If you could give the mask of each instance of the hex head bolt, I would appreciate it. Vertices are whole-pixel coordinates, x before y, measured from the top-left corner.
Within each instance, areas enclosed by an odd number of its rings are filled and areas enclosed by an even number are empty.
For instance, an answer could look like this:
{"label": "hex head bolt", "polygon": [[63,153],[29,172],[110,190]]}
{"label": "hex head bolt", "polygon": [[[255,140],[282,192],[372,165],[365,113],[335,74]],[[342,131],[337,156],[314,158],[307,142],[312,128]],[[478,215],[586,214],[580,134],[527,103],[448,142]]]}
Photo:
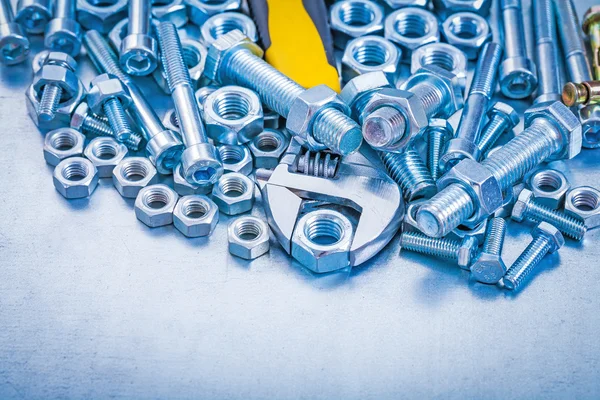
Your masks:
{"label": "hex head bolt", "polygon": [[[581,151],[581,127],[578,120],[564,104],[557,102],[553,103],[544,103],[529,109],[526,113],[525,123],[526,129],[479,164],[497,181],[499,191],[504,193],[522,179],[525,174],[547,159],[573,158]],[[477,216],[481,210],[479,201],[466,185],[459,182],[455,182],[440,190],[434,197],[420,207],[417,216],[419,228],[429,236],[438,237],[445,236],[460,225],[470,221],[474,223],[490,215],[486,213]]]}
{"label": "hex head bolt", "polygon": [[235,30],[219,37],[210,47],[205,70],[206,77],[221,84],[234,84],[249,88],[258,93],[264,105],[286,118],[288,130],[312,150],[318,151],[327,148],[338,154],[347,155],[356,152],[362,143],[361,129],[358,124],[349,117],[350,110],[335,94],[332,90],[322,85],[309,89],[305,89],[262,59],[263,51],[239,31]]}
{"label": "hex head bolt", "polygon": [[503,218],[495,217],[488,222],[484,243],[482,251],[471,267],[471,274],[477,281],[488,284],[495,284],[500,281],[505,274],[507,270],[506,266],[501,257],[506,233],[506,222]]}
{"label": "hex head bolt", "polygon": [[561,87],[562,87],[559,68],[558,49],[558,40],[556,30],[556,20],[554,15],[553,0],[533,0],[533,15],[535,38],[536,43],[535,50],[537,61],[538,87],[535,103],[560,100]]}
{"label": "hex head bolt", "polygon": [[149,75],[157,68],[158,60],[158,49],[156,41],[150,34],[151,27],[150,23],[151,19],[151,0],[129,0],[127,34],[123,39],[120,51],[120,63],[123,69],[130,75],[141,76]]}
{"label": "hex head bolt", "polygon": [[594,6],[587,10],[584,16],[583,27],[584,33],[589,36],[593,56],[592,57],[593,75],[596,80],[600,80],[600,6]]}
{"label": "hex head bolt", "polygon": [[[41,92],[38,113],[39,118],[46,121],[52,121],[61,101],[69,95],[64,92],[62,87],[57,83],[48,82],[43,87]],[[75,69],[78,67],[76,62],[70,55],[54,52],[50,52],[46,58],[42,69],[47,66],[52,66],[49,68],[65,69],[67,70],[66,75],[71,75],[73,80],[78,80],[75,76]]]}
{"label": "hex head bolt", "polygon": [[524,188],[519,195],[518,199],[513,208],[511,216],[513,220],[520,222],[527,220],[535,222],[546,222],[556,227],[562,234],[575,240],[582,240],[587,230],[583,221],[559,211],[546,207],[536,202],[532,192]]}
{"label": "hex head bolt", "polygon": [[478,143],[481,155],[486,154],[503,134],[510,132],[515,126],[519,124],[520,120],[518,113],[509,105],[501,102],[497,102],[492,106],[488,112],[489,121],[483,128],[481,136]]}
{"label": "hex head bolt", "polygon": [[439,161],[448,141],[452,139],[453,135],[453,128],[446,120],[434,118],[430,120],[429,125],[426,131],[427,137],[427,166],[435,183],[441,175],[441,172],[439,166]]}
{"label": "hex head bolt", "polygon": [[421,158],[418,152],[411,146],[401,153],[379,152],[379,155],[386,168],[389,175],[401,188],[404,198],[408,201],[412,201],[421,198],[429,198],[435,194],[437,190],[435,183],[425,163]]}
{"label": "hex head bolt", "polygon": [[186,180],[190,183],[199,185],[216,182],[223,173],[223,167],[217,149],[209,143],[201,120],[199,107],[195,97],[188,69],[184,61],[181,43],[175,25],[169,22],[161,22],[157,30],[161,53],[162,62],[174,103],[181,132],[186,148],[181,157],[182,171]]}
{"label": "hex head bolt", "polygon": [[76,18],[76,0],[55,0],[54,5],[54,13],[53,18],[46,27],[44,43],[46,48],[56,51],[64,52],[74,57],[80,53],[82,36],[81,28]]}
{"label": "hex head bolt", "polygon": [[449,141],[445,151],[440,160],[440,167],[443,172],[448,170],[464,158],[479,160],[481,152],[477,145],[479,137],[497,82],[498,68],[501,62],[502,48],[498,43],[487,43],[481,53],[474,74],[468,96],[455,137]]}
{"label": "hex head bolt", "polygon": [[519,290],[524,281],[539,264],[544,257],[549,253],[553,253],[562,247],[564,243],[564,239],[561,233],[554,227],[546,222],[542,222],[532,231],[533,240],[509,269],[501,282],[501,286],[509,290]]}
{"label": "hex head bolt", "polygon": [[470,265],[477,255],[478,247],[478,242],[476,238],[469,236],[465,237],[462,242],[447,238],[432,238],[418,232],[403,232],[400,239],[401,248],[407,250],[437,257],[456,261],[458,265],[461,269],[469,270]]}
{"label": "hex head bolt", "polygon": [[0,0],[0,63],[8,65],[12,65],[20,63],[26,60],[29,54],[30,48],[30,42],[24,34],[20,25],[14,21],[13,11],[11,7],[10,0]]}
{"label": "hex head bolt", "polygon": [[136,123],[142,130],[144,137],[147,141],[146,148],[149,158],[161,174],[171,174],[174,168],[179,162],[184,148],[183,144],[175,132],[166,129],[142,92],[132,78],[121,69],[118,59],[114,52],[106,40],[98,31],[90,30],[84,36],[84,43],[88,54],[99,71],[115,75],[128,87],[133,104],[129,110]]}

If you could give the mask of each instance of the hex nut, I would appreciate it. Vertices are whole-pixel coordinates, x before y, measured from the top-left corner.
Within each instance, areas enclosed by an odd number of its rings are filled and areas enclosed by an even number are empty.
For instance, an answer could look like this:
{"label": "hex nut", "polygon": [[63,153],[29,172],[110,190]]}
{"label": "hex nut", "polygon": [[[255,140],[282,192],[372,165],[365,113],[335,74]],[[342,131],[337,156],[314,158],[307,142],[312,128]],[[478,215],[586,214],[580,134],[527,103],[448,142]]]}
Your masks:
{"label": "hex nut", "polygon": [[434,9],[441,18],[445,18],[452,14],[462,12],[469,12],[477,14],[485,18],[489,13],[492,2],[492,0],[433,0]]}
{"label": "hex nut", "polygon": [[103,34],[107,34],[115,24],[127,16],[127,12],[128,0],[113,0],[104,2],[100,2],[95,0],[77,0],[77,10],[78,20],[83,27],[87,30],[96,30]]}
{"label": "hex nut", "polygon": [[169,225],[173,222],[173,213],[179,197],[175,191],[166,185],[162,184],[156,184],[142,188],[137,195],[134,207],[135,213],[137,218],[146,225],[151,228]]}
{"label": "hex nut", "polygon": [[383,32],[383,25],[385,13],[382,7],[378,4],[370,0],[343,0],[333,4],[330,9],[330,24],[333,36],[334,44],[338,49],[344,49],[350,40],[363,36],[379,34]]}
{"label": "hex nut", "polygon": [[213,139],[216,143],[234,145],[238,145],[246,143],[263,131],[264,125],[262,105],[257,94],[251,90],[237,86],[225,86],[216,90],[206,98],[204,109],[204,117],[208,136]]}
{"label": "hex nut", "polygon": [[249,149],[245,146],[241,145],[240,146],[230,145],[217,146],[218,153],[219,152],[225,173],[236,172],[243,174],[247,176],[251,174],[253,169],[253,159]]}
{"label": "hex nut", "polygon": [[192,184],[185,179],[183,175],[181,165],[179,164],[173,169],[173,175],[174,189],[178,194],[182,196],[193,195],[203,195],[210,194],[213,188],[213,184],[208,183],[201,185]]}
{"label": "hex nut", "polygon": [[269,229],[267,224],[259,218],[252,216],[244,216],[233,221],[229,224],[228,233],[229,252],[233,255],[248,260],[252,260],[267,253],[270,249],[269,234]]}
{"label": "hex nut", "polygon": [[363,103],[367,101],[371,95],[384,88],[393,88],[386,75],[386,74],[381,71],[375,71],[359,75],[349,81],[342,89],[340,93],[340,98],[350,107],[352,114],[352,118],[357,121],[361,121],[362,117],[359,113],[364,105]]}
{"label": "hex nut", "polygon": [[227,174],[222,175],[213,189],[213,200],[218,206],[220,211],[228,215],[235,215],[250,211],[253,207],[255,198],[254,193],[254,183],[250,178],[240,173],[232,172]]}
{"label": "hex nut", "polygon": [[108,34],[108,40],[116,52],[120,52],[121,46],[123,39],[127,36],[128,32],[128,18],[125,18],[120,21],[112,28]]}
{"label": "hex nut", "polygon": [[98,183],[98,173],[92,162],[82,157],[70,157],[60,162],[56,167],[53,174],[54,185],[57,191],[64,197],[68,199],[75,199],[88,197],[93,193]]}
{"label": "hex nut", "polygon": [[600,147],[600,106],[597,104],[593,104],[580,108],[579,115],[582,125],[582,145],[584,148],[595,149]]}
{"label": "hex nut", "polygon": [[270,109],[266,106],[263,103],[263,114],[264,128],[267,129],[279,129],[281,116],[276,112]]}
{"label": "hex nut", "polygon": [[396,9],[407,7],[423,7],[423,8],[427,7],[428,1],[429,0],[384,0],[384,1],[390,8],[395,10]]}
{"label": "hex nut", "polygon": [[409,63],[411,59],[412,52],[423,45],[439,42],[440,38],[439,26],[437,18],[435,15],[425,9],[413,7],[406,7],[393,12],[386,17],[385,24],[385,38],[386,38],[400,47],[402,51],[402,58],[404,62]]}
{"label": "hex nut", "polygon": [[541,169],[534,172],[529,178],[529,186],[536,200],[536,202],[552,209],[560,209],[564,204],[565,197],[567,192],[570,188],[570,185],[565,175],[560,171],[552,169]]}
{"label": "hex nut", "polygon": [[[73,71],[60,65],[50,64],[45,64],[35,75],[32,84],[35,91],[41,95],[41,93],[45,86],[49,84],[59,86],[63,91],[61,102],[67,101],[75,96],[79,89],[79,80]],[[52,52],[51,54],[56,54],[56,52]]]}
{"label": "hex nut", "polygon": [[353,227],[349,219],[337,211],[326,209],[321,209],[307,213],[298,220],[292,236],[291,255],[304,266],[315,273],[327,273],[348,267],[350,263],[350,250],[353,238]]}
{"label": "hex nut", "polygon": [[568,192],[566,196],[565,207],[566,212],[583,220],[587,229],[593,229],[600,226],[600,191],[592,187],[586,186],[582,186],[573,189]]}
{"label": "hex nut", "polygon": [[165,128],[165,129],[177,132],[181,131],[180,130],[177,113],[175,109],[173,108],[167,111],[163,117],[162,122]]}
{"label": "hex nut", "polygon": [[459,12],[448,17],[442,24],[442,32],[447,42],[462,51],[466,56],[468,60],[476,60],[480,51],[486,43],[490,42],[492,38],[492,32],[486,19],[479,15],[469,12]]}
{"label": "hex nut", "polygon": [[75,129],[67,128],[60,128],[55,130],[48,132],[45,137],[43,150],[44,158],[48,164],[55,166],[68,157],[81,156],[84,148],[85,136]]}
{"label": "hex nut", "polygon": [[49,54],[51,51],[47,49],[45,49],[40,51],[33,57],[32,62],[32,70],[34,75],[38,73],[41,69],[45,63]]}
{"label": "hex nut", "polygon": [[113,170],[113,184],[122,197],[129,198],[136,198],[141,189],[158,181],[158,175],[155,167],[146,157],[125,157]]}
{"label": "hex nut", "polygon": [[505,191],[504,196],[504,202],[502,207],[494,213],[494,217],[507,218],[511,216],[514,206],[520,194],[525,187],[525,184],[521,182]]}
{"label": "hex nut", "polygon": [[[207,55],[207,48],[201,43],[195,40],[185,38],[181,40],[183,58],[189,72],[192,85],[194,89],[204,84],[206,80],[203,76]],[[165,70],[162,65],[162,61],[159,60],[159,65],[154,71],[152,75],[155,81],[158,85],[165,93],[170,94],[171,92],[168,83]]]}
{"label": "hex nut", "polygon": [[123,144],[118,142],[112,137],[97,137],[90,141],[84,151],[84,155],[94,164],[98,171],[99,178],[112,178],[114,168],[125,158],[128,153],[127,147]]}
{"label": "hex nut", "polygon": [[87,97],[87,103],[94,113],[99,114],[104,114],[103,105],[107,100],[115,98],[120,101],[124,108],[128,108],[132,100],[128,89],[116,76],[109,74],[102,74],[91,80],[91,88]]}
{"label": "hex nut", "polygon": [[188,14],[186,5],[184,0],[152,0],[152,17],[158,22],[163,22],[167,21],[173,23],[178,28],[183,27],[188,21]]}
{"label": "hex nut", "polygon": [[189,10],[189,17],[192,22],[198,26],[202,26],[208,18],[216,14],[239,9],[241,5],[241,0],[223,0],[219,1],[205,0],[186,0]]}
{"label": "hex nut", "polygon": [[173,214],[173,222],[176,228],[184,235],[191,238],[207,236],[211,234],[219,221],[219,215],[218,206],[210,199],[206,196],[200,195],[189,195],[180,198],[175,207]]}
{"label": "hex nut", "polygon": [[413,74],[423,67],[434,65],[444,69],[459,77],[466,78],[467,62],[466,55],[461,50],[454,46],[446,43],[432,43],[420,47],[413,51],[411,62],[411,73]]}
{"label": "hex nut", "polygon": [[409,203],[406,208],[406,212],[403,220],[402,227],[402,232],[415,232],[422,233],[419,227],[416,219],[416,215],[419,207],[427,201],[427,199],[419,199]]}
{"label": "hex nut", "polygon": [[49,121],[39,118],[38,112],[40,105],[40,99],[32,84],[30,85],[26,92],[26,102],[28,113],[39,130],[46,131],[70,126],[71,116],[75,110],[84,99],[86,95],[86,92],[81,82],[79,82],[78,91],[71,99],[60,104],[55,114],[55,118]]}
{"label": "hex nut", "polygon": [[385,73],[389,81],[393,84],[397,81],[400,73],[400,66],[401,52],[393,43],[386,39],[378,36],[371,35],[354,39],[348,42],[342,60],[342,79],[347,82],[359,75],[371,72],[380,71]]}
{"label": "hex nut", "polygon": [[202,117],[204,118],[204,104],[208,96],[218,89],[218,86],[210,85],[206,86],[204,86],[199,89],[195,92],[195,97],[197,101]]}
{"label": "hex nut", "polygon": [[244,34],[249,39],[254,42],[258,41],[258,36],[256,26],[251,18],[244,14],[237,12],[225,12],[214,15],[207,19],[201,27],[201,39],[203,44],[208,47],[221,36],[233,30],[237,30]]}
{"label": "hex nut", "polygon": [[289,142],[287,137],[279,131],[271,129],[266,129],[262,132],[251,141],[248,146],[254,157],[254,167],[259,168],[274,169],[279,164],[279,160],[286,150]]}
{"label": "hex nut", "polygon": [[479,245],[483,245],[485,238],[486,231],[488,223],[488,219],[484,219],[474,228],[470,228],[464,225],[460,225],[451,232],[448,237],[457,239],[458,240],[462,240],[468,237],[474,237],[477,241]]}

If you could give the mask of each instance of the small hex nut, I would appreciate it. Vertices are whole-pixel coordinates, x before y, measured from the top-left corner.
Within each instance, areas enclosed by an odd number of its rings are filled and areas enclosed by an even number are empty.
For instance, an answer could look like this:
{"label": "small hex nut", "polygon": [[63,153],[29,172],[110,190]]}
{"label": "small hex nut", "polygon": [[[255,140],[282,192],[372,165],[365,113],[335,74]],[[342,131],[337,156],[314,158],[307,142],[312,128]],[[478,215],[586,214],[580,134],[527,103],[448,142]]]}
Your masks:
{"label": "small hex nut", "polygon": [[162,184],[147,186],[140,190],[136,199],[134,207],[136,217],[147,226],[152,228],[169,225],[173,222],[173,213],[179,196],[175,191],[166,185]]}
{"label": "small hex nut", "polygon": [[343,88],[340,94],[340,98],[350,107],[352,114],[352,118],[357,121],[361,120],[359,105],[363,99],[368,99],[368,97],[383,88],[392,88],[392,86],[384,72],[380,71],[375,71],[359,75],[349,81]]}
{"label": "small hex nut", "polygon": [[254,193],[254,183],[250,178],[240,173],[232,172],[227,174],[222,175],[213,189],[213,200],[218,206],[220,211],[228,215],[235,215],[250,211],[253,207],[255,198]]}
{"label": "small hex nut", "polygon": [[333,36],[334,45],[340,49],[344,49],[350,40],[363,36],[379,34],[383,32],[385,12],[381,6],[373,1],[369,0],[345,0],[334,3],[330,9],[330,24]]}
{"label": "small hex nut", "polygon": [[60,128],[55,130],[48,132],[45,137],[43,150],[44,158],[48,164],[55,166],[68,157],[81,156],[84,148],[85,136],[75,129],[67,128]]}
{"label": "small hex nut", "polygon": [[32,63],[32,70],[35,76],[41,69],[45,63],[51,51],[46,49],[42,50],[36,54],[33,58]]}
{"label": "small hex nut", "polygon": [[269,234],[269,229],[267,224],[262,220],[253,216],[244,216],[233,221],[229,224],[228,231],[229,252],[233,255],[248,260],[252,260],[267,253],[270,249]]}
{"label": "small hex nut", "polygon": [[249,149],[245,146],[241,145],[237,146],[233,145],[222,145],[216,147],[220,155],[225,173],[236,172],[243,174],[247,176],[251,174],[253,169],[253,159]]}
{"label": "small hex nut", "polygon": [[120,21],[112,28],[108,34],[108,40],[109,42],[117,52],[120,52],[121,46],[123,39],[127,36],[128,32],[128,18],[125,18]]}
{"label": "small hex nut", "polygon": [[434,65],[443,68],[457,76],[466,79],[467,61],[466,55],[461,50],[454,46],[446,43],[432,43],[420,47],[414,51],[411,58],[411,73],[415,73],[423,67]]}
{"label": "small hex nut", "polygon": [[128,153],[127,147],[123,144],[118,142],[112,137],[97,137],[90,141],[84,151],[84,156],[91,161],[97,169],[100,178],[112,178],[114,168],[125,158]]}
{"label": "small hex nut", "polygon": [[345,268],[350,265],[350,250],[353,239],[353,227],[349,219],[337,211],[326,209],[321,209],[306,213],[297,223],[292,238],[291,255],[304,266],[315,273],[327,273]]}
{"label": "small hex nut", "polygon": [[462,51],[466,56],[468,60],[473,60],[477,59],[479,53],[486,43],[490,42],[492,38],[492,32],[486,19],[476,14],[469,12],[461,12],[451,15],[442,23],[442,32],[447,42]]}
{"label": "small hex nut", "polygon": [[473,237],[477,240],[479,245],[483,245],[485,238],[486,231],[488,223],[488,219],[485,219],[473,228],[461,225],[454,229],[448,236],[459,240],[463,240],[467,237]]}
{"label": "small hex nut", "polygon": [[251,141],[248,146],[254,157],[254,167],[259,168],[274,169],[279,164],[279,160],[286,150],[289,142],[287,137],[282,132],[271,129],[266,129],[262,132]]}
{"label": "small hex nut", "polygon": [[201,185],[192,184],[185,179],[183,175],[181,165],[179,164],[173,169],[173,175],[174,189],[178,194],[182,196],[193,195],[206,195],[211,193],[213,188],[213,184],[208,183]]}
{"label": "small hex nut", "polygon": [[258,41],[258,36],[256,26],[251,18],[244,14],[236,12],[225,12],[211,16],[201,27],[201,37],[204,45],[209,46],[221,36],[233,30],[238,30],[253,42]]}
{"label": "small hex nut", "polygon": [[452,14],[462,12],[468,12],[477,14],[485,18],[489,13],[492,2],[492,0],[433,0],[434,9],[441,18],[445,18]]}
{"label": "small hex nut", "polygon": [[158,175],[156,169],[148,159],[144,157],[125,157],[113,170],[113,184],[122,197],[129,198],[136,198],[141,189],[147,186],[155,183],[158,179]]}
{"label": "small hex nut", "polygon": [[427,44],[439,42],[440,38],[439,24],[436,16],[423,8],[407,7],[395,11],[388,15],[385,21],[385,38],[399,46],[402,50],[403,61],[410,62],[413,51],[422,46]]}
{"label": "small hex nut", "polygon": [[51,84],[59,86],[63,91],[63,95],[61,99],[61,103],[67,101],[75,96],[79,89],[79,80],[73,71],[60,65],[46,64],[35,75],[32,85],[35,91],[40,94],[46,85]]}
{"label": "small hex nut", "polygon": [[[194,89],[204,84],[206,80],[203,76],[207,55],[207,49],[203,44],[195,40],[187,39],[181,39],[182,51],[184,55],[184,60],[188,69],[192,86]],[[171,92],[168,83],[165,70],[159,58],[159,66],[154,71],[152,75],[155,81],[158,85],[165,93],[170,94]]]}
{"label": "small hex nut", "polygon": [[570,185],[565,175],[560,171],[552,169],[540,169],[533,173],[529,178],[529,186],[536,200],[536,202],[552,209],[558,209],[562,207],[564,203],[566,194],[570,188]]}
{"label": "small hex nut", "polygon": [[198,237],[209,236],[217,225],[219,218],[219,213],[218,206],[210,199],[206,196],[200,195],[188,195],[179,199],[173,213],[173,223],[178,230],[187,237],[193,238]]}
{"label": "small hex nut", "polygon": [[583,220],[587,229],[593,229],[600,226],[600,190],[587,186],[581,186],[573,189],[566,194],[565,209],[567,213],[574,215]]}
{"label": "small hex nut", "polygon": [[131,103],[131,99],[129,89],[115,76],[108,74],[101,74],[91,81],[91,88],[88,94],[87,103],[94,113],[99,114],[103,114],[103,105],[107,100],[115,98],[120,101],[124,108],[128,108]]}
{"label": "small hex nut", "polygon": [[222,0],[217,2],[210,0],[186,0],[189,10],[189,16],[191,21],[198,26],[202,26],[208,18],[216,14],[239,9],[241,5],[241,0]]}
{"label": "small hex nut", "polygon": [[173,108],[167,111],[163,117],[162,122],[165,128],[165,129],[177,132],[181,131],[180,130],[177,113],[175,109]]}
{"label": "small hex nut", "polygon": [[56,167],[53,174],[54,185],[57,191],[64,197],[68,199],[75,199],[88,197],[93,193],[98,183],[98,173],[91,161],[81,157],[70,157],[60,162]]}
{"label": "small hex nut", "polygon": [[188,14],[186,5],[184,0],[154,0],[152,3],[152,16],[156,21],[161,22],[167,21],[173,23],[178,28],[183,27],[188,21]]}
{"label": "small hex nut", "polygon": [[55,118],[49,121],[41,119],[40,120],[38,112],[40,105],[40,99],[32,84],[31,84],[26,92],[27,108],[29,115],[38,128],[43,131],[51,130],[69,126],[71,121],[71,116],[84,99],[86,95],[86,92],[81,82],[79,82],[79,87],[76,95],[69,100],[59,104],[59,107],[55,113]]}
{"label": "small hex nut", "polygon": [[115,24],[127,16],[128,0],[113,0],[109,2],[100,2],[93,0],[77,0],[78,22],[87,30],[96,30],[103,34],[107,34]]}
{"label": "small hex nut", "polygon": [[393,84],[397,81],[400,73],[400,66],[401,52],[393,43],[386,39],[378,36],[364,36],[350,41],[347,45],[342,58],[342,79],[347,82],[359,75],[371,72],[380,71],[385,73],[389,81]]}
{"label": "small hex nut", "polygon": [[195,96],[203,119],[204,119],[204,104],[208,96],[218,89],[218,87],[213,85],[208,85],[210,86],[206,86],[202,87],[195,92]]}

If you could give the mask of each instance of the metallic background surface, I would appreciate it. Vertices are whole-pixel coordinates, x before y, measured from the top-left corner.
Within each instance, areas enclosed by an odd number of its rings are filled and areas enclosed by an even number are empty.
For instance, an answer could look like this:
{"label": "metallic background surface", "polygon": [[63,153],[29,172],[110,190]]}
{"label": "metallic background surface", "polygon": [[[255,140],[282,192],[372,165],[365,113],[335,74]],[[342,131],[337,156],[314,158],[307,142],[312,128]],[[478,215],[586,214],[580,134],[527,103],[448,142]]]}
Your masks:
{"label": "metallic background surface", "polygon": [[[149,229],[134,217],[132,200],[124,200],[105,178],[88,200],[65,201],[53,188],[51,172],[42,155],[43,138],[26,114],[24,91],[31,80],[30,64],[0,69],[0,398],[220,398],[243,399],[288,398],[335,399],[434,398],[600,398],[600,229],[591,231],[580,245],[570,240],[560,252],[544,259],[543,267],[518,295],[469,281],[467,272],[422,255],[403,253],[400,258],[397,237],[378,257],[350,272],[316,277],[289,259],[272,239],[271,253],[249,264],[228,254],[226,232],[228,217],[221,214],[221,222],[210,238],[187,239],[172,227]],[[566,173],[573,186],[588,184],[600,188],[600,151],[585,150],[576,159],[551,165]],[[532,225],[510,222],[504,254],[507,263],[512,263],[530,239]],[[152,79],[140,79],[162,116],[171,101],[158,93]],[[95,73],[89,61],[80,56],[82,79],[87,85]],[[577,1],[580,16],[594,1]],[[522,111],[527,102],[510,102]],[[36,37],[33,48],[38,51],[42,41]],[[253,213],[263,213],[259,202]]]}

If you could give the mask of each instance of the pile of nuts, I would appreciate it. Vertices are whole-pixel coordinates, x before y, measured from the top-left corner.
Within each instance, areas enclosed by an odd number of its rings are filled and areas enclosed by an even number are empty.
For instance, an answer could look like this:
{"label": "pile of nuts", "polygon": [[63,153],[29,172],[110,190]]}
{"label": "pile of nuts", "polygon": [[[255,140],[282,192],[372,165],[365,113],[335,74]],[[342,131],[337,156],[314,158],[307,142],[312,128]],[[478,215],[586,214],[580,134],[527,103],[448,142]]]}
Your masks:
{"label": "pile of nuts", "polygon": [[[594,57],[594,76],[572,0],[533,0],[536,64],[527,57],[521,0],[500,0],[499,22],[506,39],[503,46],[493,38],[488,19],[491,0],[353,0],[338,0],[329,7],[329,20],[343,89],[339,94],[324,85],[304,88],[263,60],[254,21],[241,10],[241,0],[110,1],[63,0],[19,0],[15,16],[7,0],[0,1],[0,61],[8,66],[28,60],[29,35],[44,34],[46,49],[33,57],[33,81],[26,93],[28,112],[38,128],[46,133],[43,154],[47,163],[54,166],[54,186],[67,200],[91,196],[100,179],[111,179],[122,197],[135,199],[135,216],[151,228],[172,224],[188,238],[211,235],[222,213],[239,217],[230,223],[228,231],[230,254],[250,260],[269,252],[271,230],[283,249],[307,268],[320,274],[356,266],[376,255],[399,231],[402,249],[452,260],[479,282],[517,290],[546,254],[559,250],[566,238],[582,240],[587,230],[600,226],[600,190],[587,186],[571,188],[563,172],[542,166],[545,162],[574,158],[583,148],[600,148],[600,73],[599,57]],[[507,220],[535,222],[531,241],[510,268],[502,261]],[[152,76],[157,86],[172,98],[175,107],[160,119],[138,86],[138,76]],[[582,23],[596,55],[600,50],[600,8],[591,8]],[[86,87],[78,78],[76,60],[83,46],[100,74]],[[497,86],[502,97],[532,101],[523,117],[507,104],[493,101]],[[255,203],[255,184],[260,188],[268,222],[249,215]],[[190,23],[200,27],[200,39],[180,38],[178,30]],[[571,81],[563,89],[558,60],[563,60]],[[474,63],[474,77],[467,92],[466,78],[469,61]],[[447,120],[461,111],[456,131]],[[159,183],[159,175],[173,175],[172,184]],[[510,140],[522,117],[525,129]],[[410,68],[410,77],[402,81],[402,70]],[[565,54],[560,56],[559,37]]]}

